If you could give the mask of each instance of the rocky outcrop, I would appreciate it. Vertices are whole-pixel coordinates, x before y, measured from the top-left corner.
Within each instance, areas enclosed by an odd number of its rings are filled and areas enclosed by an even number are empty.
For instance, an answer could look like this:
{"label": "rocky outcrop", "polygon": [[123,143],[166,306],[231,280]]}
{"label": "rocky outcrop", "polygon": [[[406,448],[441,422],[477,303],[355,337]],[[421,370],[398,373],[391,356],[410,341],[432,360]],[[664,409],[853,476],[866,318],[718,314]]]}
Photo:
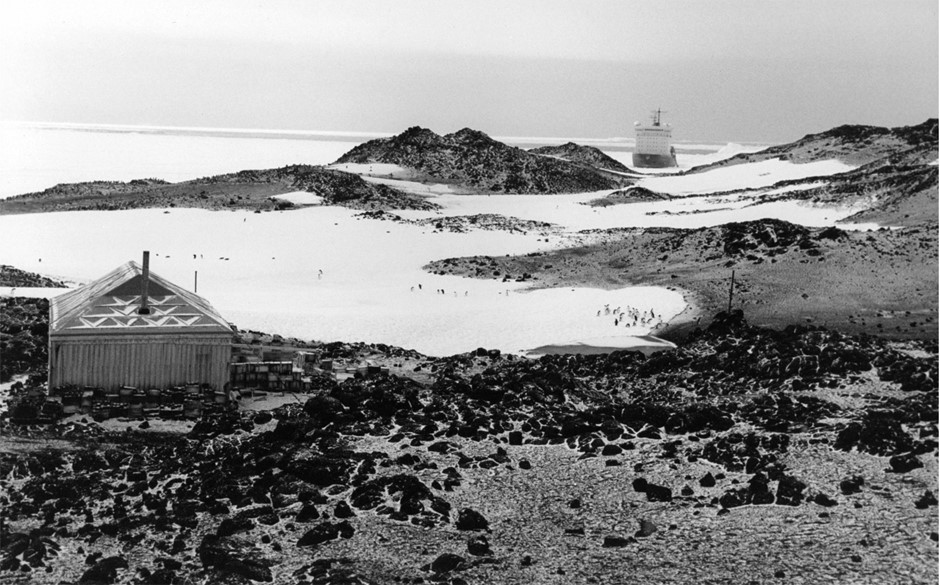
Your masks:
{"label": "rocky outcrop", "polygon": [[354,148],[337,160],[335,164],[354,163],[386,163],[414,169],[425,178],[440,182],[459,185],[486,192],[533,194],[569,193],[595,191],[615,188],[619,182],[591,168],[556,158],[541,156],[501,143],[478,131],[465,128],[457,132],[442,136],[422,127],[413,127],[396,136],[369,141]]}
{"label": "rocky outcrop", "polygon": [[645,188],[636,186],[632,186],[627,188],[615,191],[605,196],[585,202],[584,204],[593,207],[605,207],[622,204],[639,203],[671,200],[677,198],[668,194],[655,192]]}
{"label": "rocky outcrop", "polygon": [[807,135],[791,143],[773,146],[759,152],[739,154],[727,159],[692,169],[689,173],[702,172],[716,168],[779,158],[797,163],[836,159],[850,164],[863,165],[892,156],[917,157],[929,163],[937,159],[938,120],[932,117],[919,125],[890,128],[861,125],[844,125],[819,133]]}
{"label": "rocky outcrop", "polygon": [[94,182],[58,185],[44,191],[11,197],[0,201],[0,214],[87,210],[115,210],[171,207],[212,209],[241,209],[257,211],[287,210],[296,207],[290,202],[278,199],[277,195],[298,191],[305,191],[322,197],[325,204],[361,209],[437,209],[436,205],[417,195],[406,193],[385,185],[370,183],[355,175],[319,166],[292,165],[276,169],[250,170],[176,183],[152,179],[122,182]]}
{"label": "rocky outcrop", "polygon": [[620,173],[633,173],[634,171],[606,154],[598,148],[589,146],[579,145],[573,142],[569,142],[559,146],[546,146],[529,149],[528,152],[544,156],[554,157],[574,163],[598,169],[614,171]]}
{"label": "rocky outcrop", "polygon": [[63,282],[34,273],[24,271],[8,265],[0,265],[0,286],[17,287],[37,287],[60,288],[68,287]]}

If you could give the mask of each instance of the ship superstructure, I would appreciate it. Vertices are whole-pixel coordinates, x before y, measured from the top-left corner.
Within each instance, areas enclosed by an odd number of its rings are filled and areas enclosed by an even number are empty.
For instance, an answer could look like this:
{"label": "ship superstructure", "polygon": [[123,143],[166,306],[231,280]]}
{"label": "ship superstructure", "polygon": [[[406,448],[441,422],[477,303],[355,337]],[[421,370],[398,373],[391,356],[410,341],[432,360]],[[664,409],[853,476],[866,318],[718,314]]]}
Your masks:
{"label": "ship superstructure", "polygon": [[633,156],[633,166],[637,167],[658,168],[673,167],[677,166],[675,151],[672,145],[672,127],[668,124],[663,125],[661,121],[662,110],[658,109],[652,112],[651,124],[643,125],[638,122],[634,123],[636,134],[636,147]]}

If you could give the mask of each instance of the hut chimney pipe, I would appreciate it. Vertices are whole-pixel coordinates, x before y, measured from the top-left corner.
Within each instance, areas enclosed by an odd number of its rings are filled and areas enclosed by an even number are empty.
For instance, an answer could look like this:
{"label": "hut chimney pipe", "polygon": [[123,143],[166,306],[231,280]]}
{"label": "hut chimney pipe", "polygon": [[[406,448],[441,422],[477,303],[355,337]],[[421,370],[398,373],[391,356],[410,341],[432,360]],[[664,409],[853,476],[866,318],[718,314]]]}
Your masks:
{"label": "hut chimney pipe", "polygon": [[149,301],[149,281],[150,277],[149,268],[149,251],[144,251],[143,253],[141,287],[141,297],[140,306],[138,313],[142,315],[146,315],[150,314]]}

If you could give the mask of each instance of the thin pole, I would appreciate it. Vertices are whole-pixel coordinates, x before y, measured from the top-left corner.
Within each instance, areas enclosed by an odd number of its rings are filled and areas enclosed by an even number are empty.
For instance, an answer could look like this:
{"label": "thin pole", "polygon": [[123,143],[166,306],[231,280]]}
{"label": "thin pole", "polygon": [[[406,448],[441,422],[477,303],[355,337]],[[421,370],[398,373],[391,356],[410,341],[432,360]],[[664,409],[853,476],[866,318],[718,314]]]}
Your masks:
{"label": "thin pole", "polygon": [[730,313],[732,307],[732,303],[734,288],[734,282],[735,272],[733,269],[732,272],[729,289],[728,312]]}
{"label": "thin pole", "polygon": [[197,270],[195,271],[194,272],[194,292],[198,292],[198,270]]}

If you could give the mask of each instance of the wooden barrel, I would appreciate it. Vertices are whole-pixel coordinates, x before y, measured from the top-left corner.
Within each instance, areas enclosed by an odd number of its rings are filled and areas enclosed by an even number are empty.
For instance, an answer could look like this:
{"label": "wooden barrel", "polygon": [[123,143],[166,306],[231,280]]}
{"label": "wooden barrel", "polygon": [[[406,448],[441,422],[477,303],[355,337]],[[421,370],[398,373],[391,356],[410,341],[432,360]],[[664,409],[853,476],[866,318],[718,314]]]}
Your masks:
{"label": "wooden barrel", "polygon": [[131,418],[141,418],[143,415],[143,405],[139,404],[133,404],[129,405],[128,410],[128,416]]}
{"label": "wooden barrel", "polygon": [[131,387],[123,387],[119,389],[119,393],[121,400],[126,402],[130,400],[129,399],[133,394],[135,389]]}
{"label": "wooden barrel", "polygon": [[81,412],[87,414],[91,412],[92,408],[92,400],[89,398],[82,398],[79,409]]}

